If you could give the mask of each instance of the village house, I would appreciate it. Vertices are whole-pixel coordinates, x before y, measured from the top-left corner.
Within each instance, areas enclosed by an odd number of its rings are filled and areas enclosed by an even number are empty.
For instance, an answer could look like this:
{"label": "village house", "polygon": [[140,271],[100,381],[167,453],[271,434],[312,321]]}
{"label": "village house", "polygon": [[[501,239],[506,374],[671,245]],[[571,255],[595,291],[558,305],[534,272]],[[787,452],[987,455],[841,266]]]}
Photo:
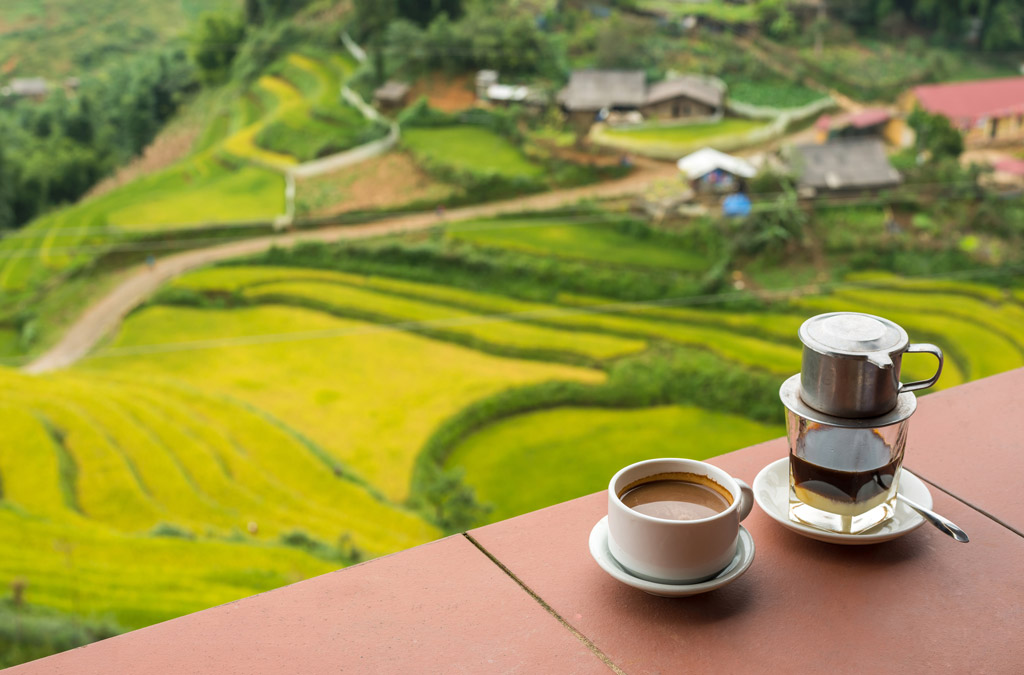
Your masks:
{"label": "village house", "polygon": [[645,73],[640,70],[578,70],[572,72],[568,85],[559,92],[557,99],[574,127],[584,131],[603,114],[610,112],[637,112],[645,119],[700,119],[722,114],[724,95],[723,89],[706,79],[695,76],[680,76],[647,86]]}
{"label": "village house", "polygon": [[677,167],[695,192],[720,194],[742,191],[746,180],[754,177],[757,172],[753,165],[744,160],[710,148],[704,148],[678,160]]}
{"label": "village house", "polygon": [[49,85],[44,78],[34,77],[32,78],[15,78],[10,81],[9,85],[0,90],[1,95],[32,99],[38,101],[46,97],[50,90]]}
{"label": "village house", "polygon": [[392,80],[388,80],[385,84],[375,90],[373,98],[375,106],[384,114],[391,114],[400,110],[407,105],[410,88],[409,84]]}
{"label": "village house", "polygon": [[499,73],[494,70],[479,70],[475,79],[475,86],[477,101],[502,106],[509,106],[516,104],[541,108],[546,107],[550,102],[543,92],[535,88],[519,84],[508,84],[499,82]]}
{"label": "village house", "polygon": [[1024,142],[1024,76],[994,79],[918,86],[905,94],[900,100],[901,108],[908,113],[919,107],[930,113],[943,115],[963,134],[966,147],[977,147]]}
{"label": "village house", "polygon": [[869,108],[857,112],[834,115],[822,115],[815,124],[815,133],[817,142],[826,143],[833,140],[853,138],[881,138],[891,145],[898,147],[908,145],[911,139],[905,137],[906,127],[894,112],[884,108]]}
{"label": "village house", "polygon": [[1024,160],[1009,158],[1004,158],[995,162],[992,166],[992,172],[987,179],[988,183],[993,186],[1000,189],[1005,189],[1009,188],[1019,190],[1024,187]]}
{"label": "village house", "polygon": [[822,193],[862,192],[898,186],[902,181],[901,174],[890,164],[882,140],[869,138],[832,141],[828,143],[796,146],[792,148],[791,165],[797,177],[798,190],[801,196],[812,197]]}

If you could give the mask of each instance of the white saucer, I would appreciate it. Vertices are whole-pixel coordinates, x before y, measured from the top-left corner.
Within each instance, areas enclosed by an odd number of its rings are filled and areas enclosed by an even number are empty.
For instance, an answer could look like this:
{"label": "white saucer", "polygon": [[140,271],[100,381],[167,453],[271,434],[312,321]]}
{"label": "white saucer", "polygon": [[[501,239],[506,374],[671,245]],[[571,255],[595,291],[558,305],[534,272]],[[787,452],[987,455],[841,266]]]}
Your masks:
{"label": "white saucer", "polygon": [[[901,502],[897,501],[894,518],[860,534],[845,534],[826,531],[789,520],[789,461],[788,456],[771,463],[762,469],[755,479],[752,487],[755,500],[762,510],[781,525],[804,536],[821,541],[850,545],[874,544],[895,539],[916,529],[925,522],[924,518]],[[926,508],[932,508],[933,502],[929,489],[923,481],[906,469],[901,469],[898,491]]]}
{"label": "white saucer", "polygon": [[600,567],[611,576],[622,583],[653,595],[665,597],[684,597],[704,593],[725,586],[739,577],[747,570],[753,561],[755,552],[753,539],[747,530],[741,526],[739,530],[737,553],[728,566],[714,578],[702,582],[690,584],[667,584],[645,580],[634,576],[619,564],[610,553],[608,542],[607,515],[593,527],[589,540],[589,546],[591,554]]}

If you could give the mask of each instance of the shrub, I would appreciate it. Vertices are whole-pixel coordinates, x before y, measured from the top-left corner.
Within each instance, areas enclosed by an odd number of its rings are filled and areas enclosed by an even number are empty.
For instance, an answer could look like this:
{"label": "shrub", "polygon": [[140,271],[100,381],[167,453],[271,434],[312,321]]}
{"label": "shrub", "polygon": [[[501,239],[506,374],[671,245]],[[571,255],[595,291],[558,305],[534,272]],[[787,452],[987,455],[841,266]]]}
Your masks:
{"label": "shrub", "polygon": [[314,267],[370,274],[382,274],[414,280],[441,283],[476,290],[485,290],[530,299],[552,300],[561,292],[629,300],[644,300],[695,295],[708,291],[700,279],[690,274],[661,270],[638,269],[550,258],[504,249],[481,249],[470,244],[434,237],[420,241],[389,239],[372,242],[351,242],[335,245],[308,243],[289,249],[273,249],[250,260],[259,263]]}
{"label": "shrub", "polygon": [[124,632],[123,628],[111,619],[87,619],[37,607],[15,607],[9,600],[0,601],[0,668],[8,667],[108,638]]}
{"label": "shrub", "polygon": [[169,537],[185,539],[194,539],[195,535],[190,531],[176,524],[164,522],[160,522],[149,531],[152,536],[165,537]]}
{"label": "shrub", "polygon": [[333,546],[313,537],[301,530],[293,530],[280,535],[279,541],[284,545],[299,549],[317,557],[327,560],[340,562],[345,565],[355,564],[365,559],[365,555],[352,542],[349,533],[344,533],[339,537],[337,545]]}

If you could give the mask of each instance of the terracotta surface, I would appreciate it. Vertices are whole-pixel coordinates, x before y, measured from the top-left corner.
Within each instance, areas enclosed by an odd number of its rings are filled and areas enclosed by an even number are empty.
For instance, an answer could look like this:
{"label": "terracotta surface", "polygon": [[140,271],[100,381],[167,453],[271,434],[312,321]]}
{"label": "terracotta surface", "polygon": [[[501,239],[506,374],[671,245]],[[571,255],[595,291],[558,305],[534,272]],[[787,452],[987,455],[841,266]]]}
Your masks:
{"label": "terracotta surface", "polygon": [[1024,403],[1024,368],[921,397],[918,411],[911,420],[905,463],[915,473],[996,517],[1019,532],[1024,533]]}
{"label": "terracotta surface", "polygon": [[[1024,616],[1024,539],[938,490],[933,490],[936,508],[959,524],[973,537],[970,544],[959,544],[927,525],[896,541],[865,547],[848,547],[812,541],[782,528],[756,507],[744,523],[756,542],[756,557],[750,570],[733,584],[708,594],[680,599],[654,598],[609,578],[588,555],[587,542],[590,529],[607,512],[604,492],[473,531],[471,535],[625,672],[813,673],[920,672],[1019,673],[1024,659],[1024,643],[1018,637]],[[761,467],[785,453],[785,444],[776,441],[718,458],[712,462],[750,483]]]}
{"label": "terracotta surface", "polygon": [[194,614],[31,663],[7,672],[86,675],[91,673],[144,675],[150,673],[333,673],[548,672],[609,673],[606,665],[461,534],[355,567]]}

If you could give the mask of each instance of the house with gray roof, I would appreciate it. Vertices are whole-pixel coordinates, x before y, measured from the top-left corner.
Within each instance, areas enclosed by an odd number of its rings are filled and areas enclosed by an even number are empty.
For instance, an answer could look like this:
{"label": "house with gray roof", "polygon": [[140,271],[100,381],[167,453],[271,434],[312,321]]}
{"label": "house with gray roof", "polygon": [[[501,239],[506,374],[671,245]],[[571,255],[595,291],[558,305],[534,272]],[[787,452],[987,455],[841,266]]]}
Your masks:
{"label": "house with gray roof", "polygon": [[820,144],[795,146],[792,150],[792,168],[798,177],[797,184],[801,193],[810,196],[824,192],[842,192],[874,190],[898,186],[902,181],[902,177],[889,161],[882,141],[876,137],[836,141]]}
{"label": "house with gray roof", "polygon": [[568,84],[558,95],[557,100],[568,115],[574,126],[585,129],[593,123],[601,111],[637,111],[648,119],[681,119],[706,117],[722,113],[724,90],[709,80],[691,75],[676,77],[648,86],[644,72],[640,70],[578,70],[572,72]]}
{"label": "house with gray roof", "polygon": [[380,87],[374,91],[374,103],[380,110],[386,114],[394,113],[404,107],[407,103],[410,90],[410,84],[392,80],[388,80]]}
{"label": "house with gray roof", "polygon": [[11,80],[9,86],[4,88],[4,95],[9,96],[15,96],[24,98],[43,99],[48,93],[50,88],[45,79],[37,77],[30,78],[15,78]]}

